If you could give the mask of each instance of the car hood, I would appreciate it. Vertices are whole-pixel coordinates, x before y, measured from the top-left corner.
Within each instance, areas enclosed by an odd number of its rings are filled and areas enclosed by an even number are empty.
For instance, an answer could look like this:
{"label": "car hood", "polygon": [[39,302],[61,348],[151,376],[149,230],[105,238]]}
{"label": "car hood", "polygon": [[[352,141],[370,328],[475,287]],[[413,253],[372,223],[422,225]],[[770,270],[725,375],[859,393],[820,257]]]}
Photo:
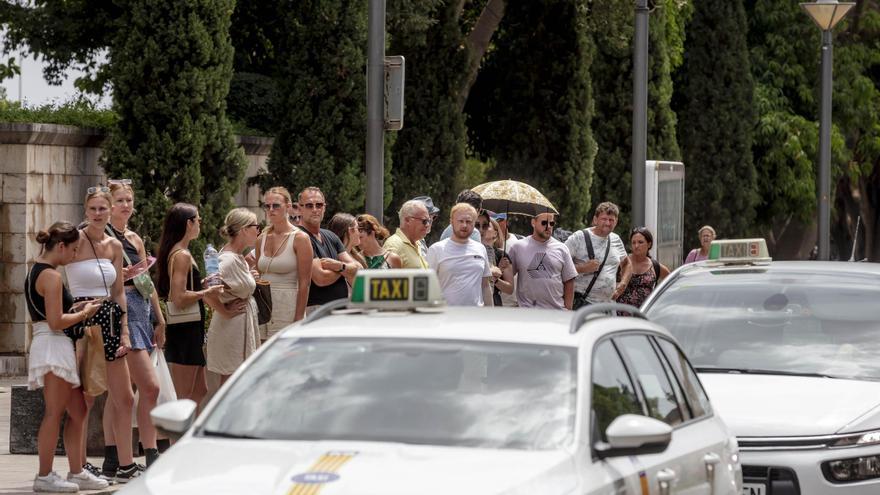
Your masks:
{"label": "car hood", "polygon": [[880,428],[880,417],[877,413],[877,408],[880,403],[880,382],[812,377],[734,374],[700,373],[699,377],[706,389],[714,408],[738,437],[815,436]]}
{"label": "car hood", "polygon": [[568,493],[577,486],[571,454],[558,451],[536,452],[374,443],[330,442],[295,442],[193,438],[189,437],[174,445],[142,477],[126,487],[122,493],[161,494],[165,495],[198,493],[225,494],[247,493],[281,495],[304,493],[377,495],[414,494],[470,494]]}

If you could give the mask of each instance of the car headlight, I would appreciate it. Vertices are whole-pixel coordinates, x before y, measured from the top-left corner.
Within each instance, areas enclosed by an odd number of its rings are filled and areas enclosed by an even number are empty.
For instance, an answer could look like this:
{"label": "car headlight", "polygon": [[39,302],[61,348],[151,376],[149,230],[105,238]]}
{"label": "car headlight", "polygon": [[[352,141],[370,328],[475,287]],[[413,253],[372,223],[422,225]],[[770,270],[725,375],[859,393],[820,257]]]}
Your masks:
{"label": "car headlight", "polygon": [[880,444],[880,431],[871,431],[852,435],[837,439],[837,440],[830,444],[831,447],[843,447],[860,446]]}
{"label": "car headlight", "polygon": [[854,482],[880,478],[880,456],[875,455],[831,461],[823,463],[822,468],[826,478],[833,483],[841,483]]}

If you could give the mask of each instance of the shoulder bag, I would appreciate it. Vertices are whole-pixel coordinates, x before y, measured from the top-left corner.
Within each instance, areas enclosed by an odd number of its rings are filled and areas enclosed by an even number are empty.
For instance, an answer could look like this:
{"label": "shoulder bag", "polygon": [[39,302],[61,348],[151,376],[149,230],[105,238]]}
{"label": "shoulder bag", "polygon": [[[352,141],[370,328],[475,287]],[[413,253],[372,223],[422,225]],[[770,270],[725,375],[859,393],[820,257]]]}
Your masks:
{"label": "shoulder bag", "polygon": [[[586,290],[582,293],[576,293],[573,302],[573,309],[575,310],[588,304],[587,298],[599,276],[607,260],[610,250],[611,239],[609,235],[604,256],[598,268],[594,274]],[[595,259],[595,253],[593,248],[591,235],[587,229],[583,229],[583,233],[585,242],[590,260]]]}
{"label": "shoulder bag", "polygon": [[[170,325],[174,324],[201,321],[201,314],[198,302],[194,302],[188,306],[181,307],[172,302],[170,296],[166,301],[166,323]],[[169,256],[169,279],[173,279],[173,259],[181,250],[177,250]],[[192,268],[190,266],[189,273],[189,287],[194,287]]]}
{"label": "shoulder bag", "polygon": [[[135,287],[144,299],[149,300],[151,297],[155,289],[154,285],[148,273],[144,271],[144,273],[139,274],[132,278]],[[125,260],[131,268],[132,263],[125,251],[123,246],[122,254]],[[109,234],[116,237],[115,233],[112,230],[111,226],[108,223],[106,229]]]}

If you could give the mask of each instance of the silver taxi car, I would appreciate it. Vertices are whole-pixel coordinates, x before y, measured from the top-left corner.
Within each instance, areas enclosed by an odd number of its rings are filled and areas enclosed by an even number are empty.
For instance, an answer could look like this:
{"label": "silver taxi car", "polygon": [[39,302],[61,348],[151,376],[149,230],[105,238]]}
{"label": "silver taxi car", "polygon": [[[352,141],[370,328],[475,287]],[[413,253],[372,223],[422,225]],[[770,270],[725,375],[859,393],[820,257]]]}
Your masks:
{"label": "silver taxi car", "polygon": [[[243,365],[218,392],[197,419],[192,401],[166,403],[153,410],[152,419],[161,430],[183,436],[142,477],[124,487],[122,494],[244,493],[301,495],[370,494],[597,494],[602,493],[739,495],[742,483],[736,440],[712,408],[694,371],[667,331],[641,317],[609,317],[605,312],[613,308],[591,307],[576,313],[544,310],[445,307],[433,270],[364,270],[354,282],[351,300],[328,305],[272,339]],[[622,307],[640,316],[636,308]]]}
{"label": "silver taxi car", "polygon": [[671,274],[642,306],[649,318],[670,330],[691,359],[717,410],[737,435],[742,455],[745,495],[880,495],[880,264],[816,261],[786,262],[770,260],[763,239],[717,241],[710,247],[710,260],[684,266]]}

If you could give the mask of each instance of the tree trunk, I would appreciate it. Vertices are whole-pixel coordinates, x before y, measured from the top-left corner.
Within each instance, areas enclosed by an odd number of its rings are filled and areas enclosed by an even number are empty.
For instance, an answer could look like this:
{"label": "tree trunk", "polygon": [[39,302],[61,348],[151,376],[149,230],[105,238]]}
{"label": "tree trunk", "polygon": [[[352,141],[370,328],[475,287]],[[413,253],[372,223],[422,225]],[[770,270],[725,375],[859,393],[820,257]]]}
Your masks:
{"label": "tree trunk", "polygon": [[462,84],[458,96],[458,109],[463,112],[470,91],[477,77],[480,65],[484,55],[503,17],[506,4],[506,0],[489,0],[485,6],[466,40],[466,46],[469,56],[468,68],[462,80]]}

